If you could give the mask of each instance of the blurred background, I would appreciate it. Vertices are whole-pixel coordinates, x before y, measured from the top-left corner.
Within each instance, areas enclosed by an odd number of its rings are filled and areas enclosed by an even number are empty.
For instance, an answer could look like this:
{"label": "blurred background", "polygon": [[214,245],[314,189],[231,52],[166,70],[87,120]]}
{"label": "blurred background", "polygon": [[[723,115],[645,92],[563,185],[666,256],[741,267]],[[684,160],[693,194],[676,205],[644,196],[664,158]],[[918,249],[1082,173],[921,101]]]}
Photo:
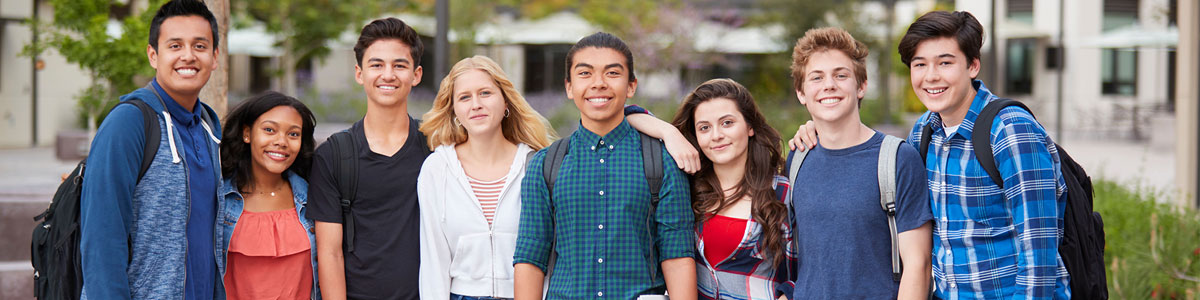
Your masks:
{"label": "blurred background", "polygon": [[[1194,0],[611,0],[413,0],[277,0],[273,1],[207,0],[220,22],[222,62],[200,98],[221,113],[248,97],[270,89],[298,97],[318,116],[318,141],[362,118],[367,98],[355,82],[353,45],[361,27],[374,18],[398,17],[422,34],[424,79],[410,96],[410,114],[419,118],[430,106],[440,80],[451,64],[464,57],[483,54],[497,61],[533,106],[550,121],[560,135],[569,134],[578,125],[578,112],[564,93],[565,53],[581,37],[602,30],[618,35],[632,47],[640,88],[630,103],[645,106],[664,119],[671,119],[680,100],[696,85],[711,78],[731,78],[747,86],[774,127],[788,138],[809,116],[796,99],[789,73],[791,47],[807,29],[826,26],[843,27],[869,46],[867,95],[861,108],[864,122],[886,133],[905,137],[924,108],[914,95],[895,46],[910,22],[931,10],[969,10],[986,28],[980,77],[997,95],[1023,100],[1057,141],[1085,166],[1097,183],[1096,207],[1106,218],[1110,288],[1115,298],[1197,299],[1200,286],[1200,221],[1196,216],[1200,127],[1200,5]],[[163,0],[0,0],[0,279],[0,299],[28,299],[31,295],[28,256],[30,218],[46,207],[58,177],[86,155],[91,133],[119,96],[144,85],[154,75],[144,56],[150,17]]]}

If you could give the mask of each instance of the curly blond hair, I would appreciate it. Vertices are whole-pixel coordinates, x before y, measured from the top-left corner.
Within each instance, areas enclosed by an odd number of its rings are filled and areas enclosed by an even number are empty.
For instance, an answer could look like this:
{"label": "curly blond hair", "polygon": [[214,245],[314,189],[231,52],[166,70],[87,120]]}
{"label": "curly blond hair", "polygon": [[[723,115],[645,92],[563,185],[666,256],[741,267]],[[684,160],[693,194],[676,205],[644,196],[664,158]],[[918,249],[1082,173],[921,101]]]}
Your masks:
{"label": "curly blond hair", "polygon": [[811,56],[816,53],[828,50],[840,51],[852,59],[856,83],[860,85],[867,81],[866,58],[869,53],[867,46],[863,43],[853,38],[851,34],[840,28],[827,27],[810,29],[797,41],[792,54],[791,75],[793,79],[793,88],[799,92],[804,81],[805,68]]}

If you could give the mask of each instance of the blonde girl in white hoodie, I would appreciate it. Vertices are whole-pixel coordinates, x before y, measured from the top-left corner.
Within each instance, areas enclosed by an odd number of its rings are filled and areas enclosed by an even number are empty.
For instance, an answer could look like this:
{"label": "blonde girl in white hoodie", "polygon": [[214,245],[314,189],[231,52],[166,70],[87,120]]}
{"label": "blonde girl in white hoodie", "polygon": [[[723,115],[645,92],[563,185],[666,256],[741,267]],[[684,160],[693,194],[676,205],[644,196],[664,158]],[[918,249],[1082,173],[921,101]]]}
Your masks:
{"label": "blonde girl in white hoodie", "polygon": [[418,195],[421,215],[420,294],[422,299],[484,299],[513,297],[513,258],[520,214],[520,189],[527,154],[549,145],[551,137],[548,122],[529,105],[495,61],[483,56],[473,56],[457,62],[443,81],[430,111],[423,116],[424,122],[420,127],[434,151],[424,162],[418,180]]}

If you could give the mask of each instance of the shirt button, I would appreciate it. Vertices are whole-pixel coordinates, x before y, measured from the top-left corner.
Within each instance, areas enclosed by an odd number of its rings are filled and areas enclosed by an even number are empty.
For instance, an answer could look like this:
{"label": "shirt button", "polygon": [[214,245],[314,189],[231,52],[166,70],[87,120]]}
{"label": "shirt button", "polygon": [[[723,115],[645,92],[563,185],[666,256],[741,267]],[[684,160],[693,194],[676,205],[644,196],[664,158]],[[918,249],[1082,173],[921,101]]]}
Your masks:
{"label": "shirt button", "polygon": [[598,292],[597,295],[598,297],[602,297],[603,296],[603,292]]}
{"label": "shirt button", "polygon": [[596,261],[601,264],[604,262],[603,258],[600,258]]}
{"label": "shirt button", "polygon": [[604,159],[600,159],[599,162],[600,163],[602,164],[606,162],[605,161]]}
{"label": "shirt button", "polygon": [[603,230],[604,229],[604,225],[603,224],[599,224],[598,227],[599,230]]}
{"label": "shirt button", "polygon": [[591,146],[591,150],[595,151],[594,150],[597,148],[595,146]]}
{"label": "shirt button", "polygon": [[598,195],[599,194],[601,196],[605,195],[604,194],[604,191],[599,191]]}
{"label": "shirt button", "polygon": [[614,147],[615,146],[609,145],[609,149],[613,149]]}

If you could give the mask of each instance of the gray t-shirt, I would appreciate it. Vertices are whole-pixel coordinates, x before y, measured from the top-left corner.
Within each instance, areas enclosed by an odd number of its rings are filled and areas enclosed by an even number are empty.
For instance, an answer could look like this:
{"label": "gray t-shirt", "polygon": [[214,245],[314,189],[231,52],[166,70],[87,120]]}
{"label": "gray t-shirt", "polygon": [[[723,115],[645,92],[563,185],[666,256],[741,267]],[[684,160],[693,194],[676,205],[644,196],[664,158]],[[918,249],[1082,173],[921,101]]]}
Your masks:
{"label": "gray t-shirt", "polygon": [[[796,222],[794,229],[798,231],[798,266],[794,295],[796,299],[895,299],[900,283],[892,279],[889,228],[886,213],[881,209],[877,169],[880,150],[884,135],[877,132],[867,142],[844,149],[831,150],[818,146],[808,154],[796,177],[791,179]],[[897,157],[897,231],[902,232],[918,228],[932,219],[928,195],[926,172],[914,147],[901,145]]]}

